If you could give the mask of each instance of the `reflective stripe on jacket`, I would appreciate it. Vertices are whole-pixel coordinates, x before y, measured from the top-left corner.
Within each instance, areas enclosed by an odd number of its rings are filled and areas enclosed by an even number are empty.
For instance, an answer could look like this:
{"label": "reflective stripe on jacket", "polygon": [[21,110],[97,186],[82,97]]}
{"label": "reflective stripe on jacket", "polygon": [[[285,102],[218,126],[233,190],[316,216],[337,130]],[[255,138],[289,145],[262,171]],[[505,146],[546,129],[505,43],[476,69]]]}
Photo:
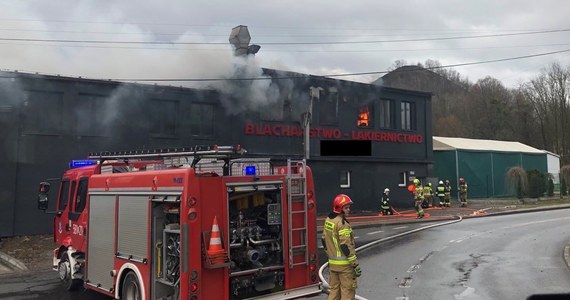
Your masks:
{"label": "reflective stripe on jacket", "polygon": [[445,193],[445,186],[443,185],[438,185],[437,188],[437,196],[439,196],[443,197]]}
{"label": "reflective stripe on jacket", "polygon": [[[338,265],[350,265],[354,266],[358,264],[355,249],[354,238],[350,224],[345,220],[340,213],[333,218],[327,217],[324,224],[322,240],[323,239],[326,249],[325,249],[328,257],[328,261],[331,266]],[[349,252],[348,256],[342,252],[341,245],[347,245]]]}

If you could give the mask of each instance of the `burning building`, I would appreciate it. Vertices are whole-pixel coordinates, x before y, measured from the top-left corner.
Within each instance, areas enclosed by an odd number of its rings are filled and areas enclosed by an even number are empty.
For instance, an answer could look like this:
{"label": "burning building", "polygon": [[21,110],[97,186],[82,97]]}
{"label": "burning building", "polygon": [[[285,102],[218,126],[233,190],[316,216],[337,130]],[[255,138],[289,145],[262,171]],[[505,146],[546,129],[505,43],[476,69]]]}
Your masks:
{"label": "burning building", "polygon": [[232,88],[199,89],[138,84],[11,72],[4,72],[0,81],[0,132],[4,143],[0,150],[0,197],[0,236],[44,233],[51,227],[52,217],[36,210],[37,183],[48,177],[58,177],[71,160],[85,157],[89,152],[173,147],[207,144],[241,144],[250,154],[279,159],[306,157],[313,170],[317,194],[317,210],[324,215],[330,210],[333,197],[340,192],[350,195],[355,202],[353,211],[378,211],[381,193],[387,186],[392,192],[392,203],[398,207],[412,207],[412,198],[405,188],[412,178],[431,175],[432,161],[431,94],[281,71],[264,69],[263,92],[253,95],[252,82],[227,82]]}

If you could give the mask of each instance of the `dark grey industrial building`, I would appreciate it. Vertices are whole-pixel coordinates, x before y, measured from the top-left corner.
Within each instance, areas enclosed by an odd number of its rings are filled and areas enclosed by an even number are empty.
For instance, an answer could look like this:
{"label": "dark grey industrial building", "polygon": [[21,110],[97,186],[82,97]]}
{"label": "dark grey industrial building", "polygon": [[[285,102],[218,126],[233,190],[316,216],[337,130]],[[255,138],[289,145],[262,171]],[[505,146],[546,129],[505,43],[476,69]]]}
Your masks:
{"label": "dark grey industrial building", "polygon": [[314,172],[318,210],[323,215],[331,209],[332,198],[339,193],[346,193],[355,200],[354,211],[378,211],[380,194],[386,186],[392,190],[392,203],[398,207],[409,207],[413,204],[406,187],[411,178],[430,176],[433,168],[431,112],[431,94],[294,73],[263,70],[267,80],[229,81],[202,89],[117,82],[10,72],[0,73],[0,135],[2,139],[0,154],[0,236],[8,236],[51,232],[52,216],[36,210],[38,183],[47,178],[60,177],[72,159],[84,158],[88,152],[159,148],[211,144],[241,144],[251,155],[268,156],[276,159],[305,157],[303,120],[311,110],[309,163]]}

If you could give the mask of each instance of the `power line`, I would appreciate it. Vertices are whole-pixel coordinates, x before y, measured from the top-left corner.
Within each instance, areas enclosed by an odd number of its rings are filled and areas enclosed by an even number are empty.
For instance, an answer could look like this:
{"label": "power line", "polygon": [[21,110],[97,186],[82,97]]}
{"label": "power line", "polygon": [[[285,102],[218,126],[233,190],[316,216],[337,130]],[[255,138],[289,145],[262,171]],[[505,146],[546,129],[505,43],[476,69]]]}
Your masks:
{"label": "power line", "polygon": [[[111,80],[117,81],[154,82],[189,82],[236,81],[268,80],[290,79],[301,78],[310,76],[325,77],[345,77],[349,76],[372,75],[385,74],[392,71],[372,71],[370,72],[346,73],[342,74],[310,75],[300,74],[296,76],[258,77],[242,78],[189,78],[167,79],[108,79]],[[520,56],[498,59],[473,62],[462,63],[445,65],[433,67],[427,67],[422,69],[429,70],[465,66],[500,62],[531,58],[556,54],[570,52],[570,48],[565,50],[555,51],[535,54]],[[418,71],[416,69],[409,71]]]}
{"label": "power line", "polygon": [[[463,36],[446,37],[428,38],[408,39],[382,40],[354,41],[337,41],[315,42],[258,42],[255,44],[268,45],[328,45],[351,44],[364,44],[387,43],[412,42],[418,42],[444,40],[474,39],[483,38],[513,36],[540,34],[563,32],[568,32],[570,29],[556,29],[550,30],[514,33],[494,34],[485,35]],[[0,38],[0,40],[7,41],[32,42],[45,42],[68,43],[106,44],[138,44],[161,45],[227,45],[229,42],[171,42],[149,41],[120,41],[98,40],[81,40],[59,39],[41,39],[19,38]]]}
{"label": "power line", "polygon": [[[192,32],[179,32],[175,33],[169,32],[152,32],[130,31],[126,32],[108,31],[67,30],[54,30],[32,29],[8,28],[0,28],[0,31],[11,32],[51,33],[74,34],[118,35],[165,36],[179,36],[184,35],[208,37],[228,37],[228,33],[222,34],[215,34]],[[465,31],[457,30],[445,32],[443,30],[436,33],[432,33],[424,31],[421,33],[399,33],[392,31],[389,33],[364,33],[360,32],[356,35],[359,37],[397,36],[416,36],[420,34],[423,35],[439,35],[443,34],[448,35],[453,34],[482,33],[491,32],[488,30],[473,30]],[[289,33],[275,34],[257,34],[256,32],[255,37],[294,37],[305,38],[328,37],[355,37],[355,33],[347,34],[293,34]],[[538,28],[533,30],[501,30],[498,32],[518,31],[519,33],[528,32],[537,32]],[[558,29],[547,29],[550,30],[560,30]]]}
{"label": "power line", "polygon": [[[196,27],[202,28],[206,27],[217,28],[226,28],[231,27],[234,25],[222,24],[200,24],[178,23],[145,22],[135,22],[127,21],[123,22],[101,21],[72,20],[42,19],[9,18],[8,18],[0,18],[0,21],[17,22],[47,23],[96,24],[123,25],[144,25],[167,26],[173,26]],[[340,30],[350,31],[359,30],[377,30],[400,31],[420,32],[431,31],[447,31],[447,29],[425,28],[420,29],[416,28],[410,28],[368,27],[348,27],[340,25],[338,26],[313,26],[309,27],[301,26],[274,26],[262,24],[254,24],[252,25],[248,25],[249,28],[265,29],[269,28],[274,29],[299,30],[307,31],[308,30],[333,30],[337,32]],[[512,29],[503,30],[506,31],[521,31],[536,30],[534,29]],[[460,30],[472,30],[462,28]],[[537,29],[540,30],[551,30],[549,29]]]}
{"label": "power line", "polygon": [[[429,51],[445,51],[468,50],[497,49],[524,48],[543,47],[569,46],[570,43],[552,43],[550,44],[534,44],[518,45],[504,46],[472,47],[460,47],[438,48],[403,48],[381,49],[361,49],[339,50],[326,49],[314,50],[277,49],[264,49],[263,52],[290,53],[357,53],[402,52]],[[49,44],[36,44],[31,46],[48,47],[88,48],[93,49],[113,49],[136,50],[151,50],[184,51],[189,51],[226,52],[230,51],[229,44],[228,44],[223,48],[193,48],[171,47],[131,46],[121,46],[99,45],[83,45],[73,44],[69,45]],[[7,45],[23,45],[30,46],[30,45],[26,43],[16,43],[0,42],[0,44]]]}

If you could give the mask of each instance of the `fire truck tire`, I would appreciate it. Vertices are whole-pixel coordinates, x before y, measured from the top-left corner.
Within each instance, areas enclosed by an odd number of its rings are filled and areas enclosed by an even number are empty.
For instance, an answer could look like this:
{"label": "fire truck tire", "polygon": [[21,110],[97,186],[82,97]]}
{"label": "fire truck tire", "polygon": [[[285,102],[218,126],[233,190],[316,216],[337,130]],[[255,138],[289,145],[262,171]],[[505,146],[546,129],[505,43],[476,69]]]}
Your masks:
{"label": "fire truck tire", "polygon": [[141,290],[140,283],[135,273],[130,270],[125,276],[121,286],[121,298],[119,299],[126,300],[138,300],[142,299],[142,295]]}
{"label": "fire truck tire", "polygon": [[60,279],[65,289],[69,291],[77,290],[81,286],[83,282],[81,279],[71,279],[71,268],[69,260],[67,253],[62,255],[62,256],[58,265],[58,271]]}

